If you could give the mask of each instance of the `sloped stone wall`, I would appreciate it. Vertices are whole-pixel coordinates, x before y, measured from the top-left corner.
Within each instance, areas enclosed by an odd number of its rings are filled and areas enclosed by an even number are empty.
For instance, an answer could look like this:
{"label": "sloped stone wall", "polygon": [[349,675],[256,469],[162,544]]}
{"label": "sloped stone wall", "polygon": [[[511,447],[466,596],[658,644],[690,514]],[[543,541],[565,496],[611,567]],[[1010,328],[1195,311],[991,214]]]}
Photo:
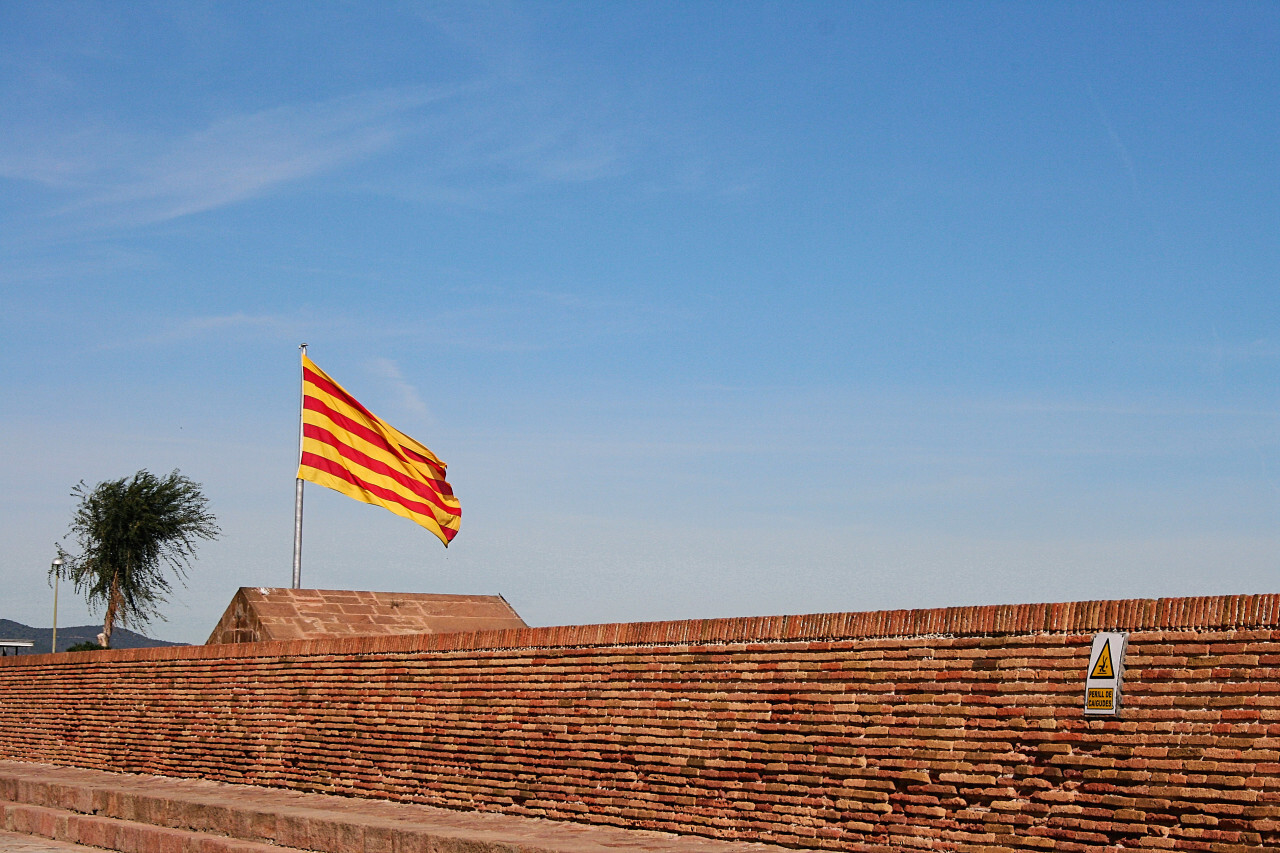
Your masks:
{"label": "sloped stone wall", "polygon": [[[841,850],[1242,850],[1280,847],[1280,596],[1266,595],[965,608],[511,630],[494,632],[120,651],[0,659],[0,755],[11,759],[229,781]],[[1082,712],[1083,685],[1092,634],[1103,629],[1130,631],[1120,718],[1086,718]]]}

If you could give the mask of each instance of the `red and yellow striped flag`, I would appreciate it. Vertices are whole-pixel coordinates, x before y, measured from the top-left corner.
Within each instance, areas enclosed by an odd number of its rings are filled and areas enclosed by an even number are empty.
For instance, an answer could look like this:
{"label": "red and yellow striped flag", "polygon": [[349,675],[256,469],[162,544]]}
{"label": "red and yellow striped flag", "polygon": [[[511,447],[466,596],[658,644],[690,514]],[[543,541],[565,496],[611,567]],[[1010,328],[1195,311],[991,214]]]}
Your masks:
{"label": "red and yellow striped flag", "polygon": [[303,354],[302,446],[298,478],[330,488],[357,500],[380,506],[430,529],[447,546],[459,530],[461,507],[445,477],[446,466],[428,448],[373,415]]}

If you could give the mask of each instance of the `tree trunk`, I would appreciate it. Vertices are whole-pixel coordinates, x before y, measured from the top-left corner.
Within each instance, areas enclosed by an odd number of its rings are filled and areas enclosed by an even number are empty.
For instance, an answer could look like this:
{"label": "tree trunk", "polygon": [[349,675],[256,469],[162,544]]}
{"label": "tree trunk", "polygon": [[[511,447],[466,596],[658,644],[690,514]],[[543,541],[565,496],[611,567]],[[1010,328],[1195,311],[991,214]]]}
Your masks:
{"label": "tree trunk", "polygon": [[109,648],[111,636],[122,598],[119,586],[119,572],[113,575],[111,588],[104,620],[104,626],[102,636],[105,640],[102,645]]}

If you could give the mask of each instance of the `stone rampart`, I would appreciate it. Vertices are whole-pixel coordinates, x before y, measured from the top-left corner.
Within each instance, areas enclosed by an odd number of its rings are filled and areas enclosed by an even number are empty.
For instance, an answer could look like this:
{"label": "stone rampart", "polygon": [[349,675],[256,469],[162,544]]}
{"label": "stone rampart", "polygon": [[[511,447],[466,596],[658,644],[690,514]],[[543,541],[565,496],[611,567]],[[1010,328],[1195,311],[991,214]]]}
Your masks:
{"label": "stone rampart", "polygon": [[[645,623],[26,656],[0,658],[0,757],[90,768],[190,777],[839,850],[1242,850],[1280,847],[1280,595],[1256,595]],[[1084,679],[1093,632],[1129,631],[1120,717],[1083,716]]]}

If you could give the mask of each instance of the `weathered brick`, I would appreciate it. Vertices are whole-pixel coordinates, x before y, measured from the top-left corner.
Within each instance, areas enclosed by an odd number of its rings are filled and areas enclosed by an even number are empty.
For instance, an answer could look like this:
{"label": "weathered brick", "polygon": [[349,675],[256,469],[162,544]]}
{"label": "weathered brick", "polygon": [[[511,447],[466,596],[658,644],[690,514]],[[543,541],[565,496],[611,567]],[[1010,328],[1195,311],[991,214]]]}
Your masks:
{"label": "weathered brick", "polygon": [[[1198,849],[1213,844],[1280,845],[1275,808],[1280,800],[1280,597],[1244,596],[1150,602],[1107,602],[523,630],[507,633],[93,653],[73,663],[46,655],[0,660],[0,710],[16,723],[0,734],[0,756],[132,771],[164,773],[605,823],[619,823],[841,849],[912,849],[937,844],[982,849],[1095,849],[1117,842],[1155,849]],[[1123,625],[1131,616],[1123,708],[1119,720],[1085,719],[1080,708],[1091,632]],[[357,853],[393,853],[416,842],[385,833],[337,839],[320,820],[304,826],[264,822],[253,837],[283,845],[311,837]],[[103,801],[103,813],[142,813],[155,804]]]}

